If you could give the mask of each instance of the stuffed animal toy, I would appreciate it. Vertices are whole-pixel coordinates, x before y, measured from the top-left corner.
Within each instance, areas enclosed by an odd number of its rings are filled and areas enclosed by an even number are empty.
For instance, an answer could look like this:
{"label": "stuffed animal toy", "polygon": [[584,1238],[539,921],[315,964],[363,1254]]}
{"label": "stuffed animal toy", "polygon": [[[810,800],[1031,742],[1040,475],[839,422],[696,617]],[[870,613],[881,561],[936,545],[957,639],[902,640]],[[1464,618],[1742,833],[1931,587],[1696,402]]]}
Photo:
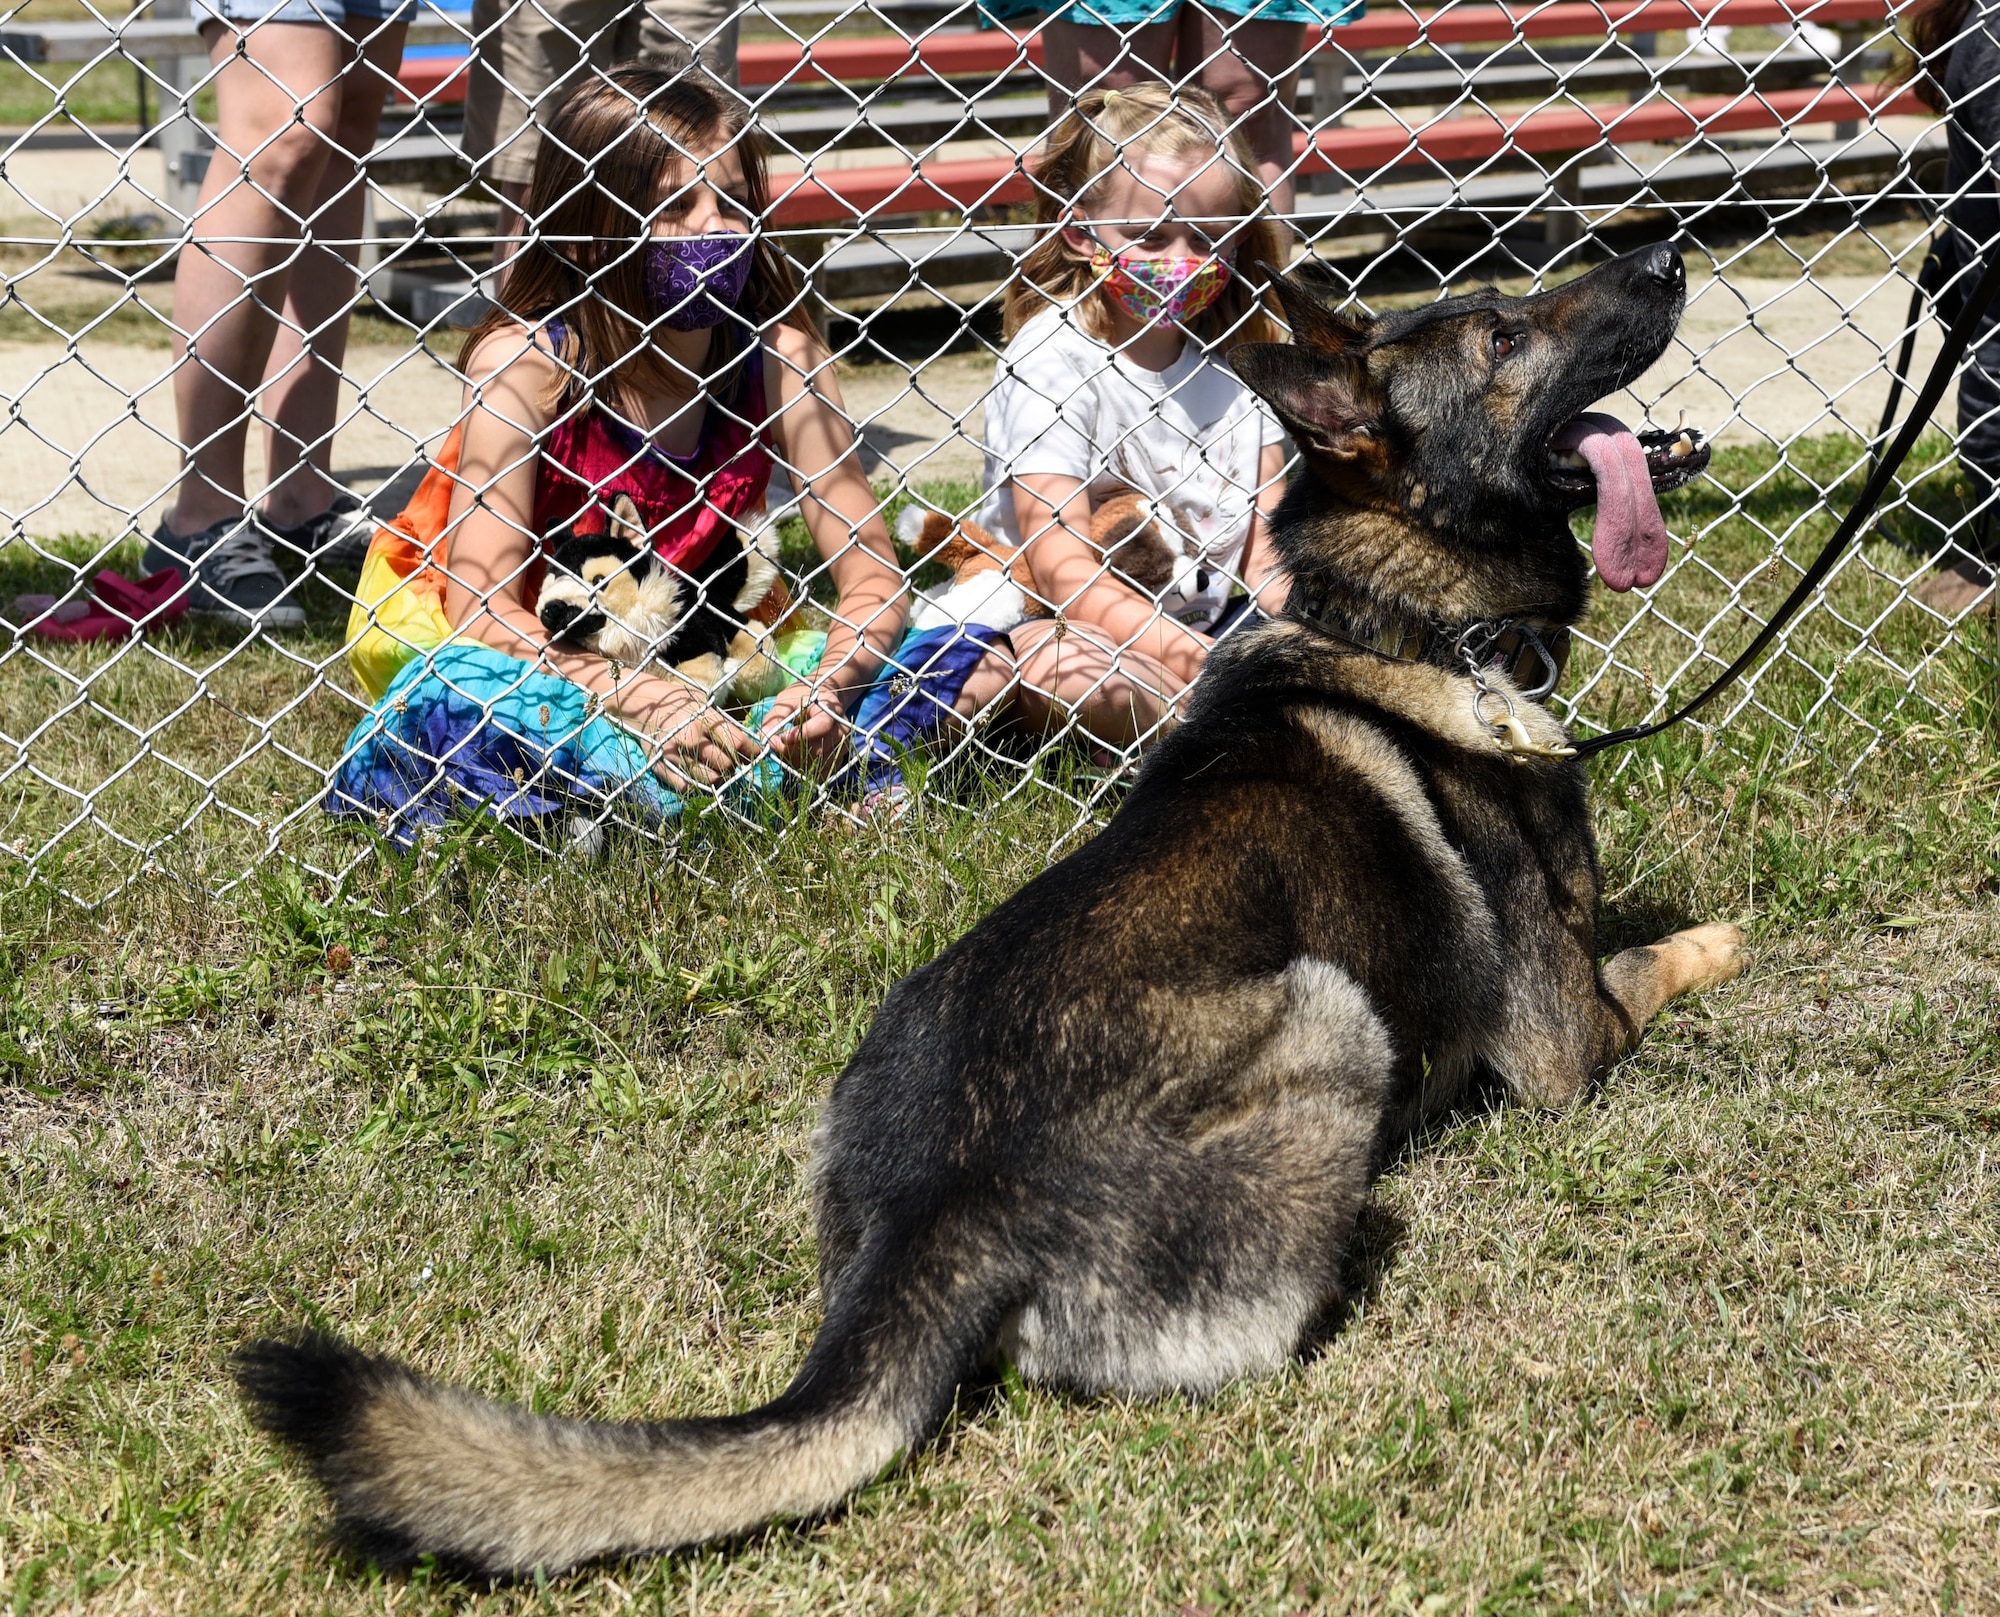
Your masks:
{"label": "stuffed animal toy", "polygon": [[[919,555],[952,569],[950,585],[919,591],[910,622],[915,630],[972,622],[1007,631],[1025,619],[1052,615],[1050,606],[1038,596],[1024,550],[1011,550],[976,524],[910,506],[899,521],[899,537]],[[1121,486],[1097,502],[1092,511],[1091,539],[1116,577],[1147,596],[1171,606],[1176,598],[1190,598],[1208,588],[1209,577],[1192,542],[1175,527],[1163,504]]]}
{"label": "stuffed animal toy", "polygon": [[1164,504],[1123,487],[1098,501],[1092,509],[1091,542],[1104,556],[1114,574],[1144,594],[1171,606],[1174,599],[1188,600],[1208,589],[1209,573],[1202,565],[1197,545],[1178,530]]}
{"label": "stuffed animal toy", "polygon": [[907,507],[898,521],[898,537],[921,557],[950,568],[953,576],[949,585],[917,590],[909,628],[920,632],[955,624],[976,624],[1004,632],[1030,617],[1049,616],[1049,607],[1036,596],[1024,551],[1010,549],[974,522],[954,520],[942,512]]}
{"label": "stuffed animal toy", "polygon": [[763,645],[790,613],[792,602],[775,560],[776,531],[768,527],[752,538],[732,529],[692,573],[662,563],[652,547],[633,500],[620,493],[601,532],[577,532],[572,523],[551,536],[537,614],[553,642],[637,666],[652,662],[671,667],[706,689],[751,701],[781,688],[790,678]]}

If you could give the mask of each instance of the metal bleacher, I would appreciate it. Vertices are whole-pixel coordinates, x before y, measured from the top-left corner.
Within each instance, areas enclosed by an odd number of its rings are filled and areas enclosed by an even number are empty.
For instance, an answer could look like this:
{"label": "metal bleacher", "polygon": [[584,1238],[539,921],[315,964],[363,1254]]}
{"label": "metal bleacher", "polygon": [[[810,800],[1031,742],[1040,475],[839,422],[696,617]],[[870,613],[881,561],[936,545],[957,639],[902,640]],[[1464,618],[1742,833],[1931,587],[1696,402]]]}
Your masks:
{"label": "metal bleacher", "polygon": [[[1376,232],[1535,230],[1555,245],[1637,210],[1761,229],[1803,205],[1835,209],[1918,162],[1935,135],[1883,128],[1910,101],[1878,84],[1889,61],[1885,0],[1821,0],[1811,17],[1841,32],[1839,60],[1772,49],[1714,57],[1685,50],[1680,31],[1700,21],[1750,28],[1790,25],[1782,0],[1725,0],[1698,11],[1684,0],[1644,0],[1609,6],[1571,1],[1529,9],[1474,3],[1425,12],[1386,7],[1319,36],[1299,91],[1300,232],[1323,254]],[[896,4],[835,13],[829,0],[768,0],[746,12],[741,80],[775,149],[773,219],[829,303],[878,302],[1001,281],[1030,237],[1019,210],[1034,197],[1029,154],[1048,117],[1037,35],[970,26],[970,8]],[[491,238],[490,201],[472,179],[458,146],[470,13],[433,2],[421,15],[369,168],[372,224],[362,259],[374,297],[419,323],[470,316]],[[0,50],[24,62],[94,62],[115,54],[151,64],[164,85],[187,87],[192,22],[155,15],[122,24],[69,23],[0,30]],[[169,205],[185,214],[207,163],[207,141],[192,119],[170,110],[153,138],[168,146]],[[983,142],[982,156],[941,157],[944,142]]]}

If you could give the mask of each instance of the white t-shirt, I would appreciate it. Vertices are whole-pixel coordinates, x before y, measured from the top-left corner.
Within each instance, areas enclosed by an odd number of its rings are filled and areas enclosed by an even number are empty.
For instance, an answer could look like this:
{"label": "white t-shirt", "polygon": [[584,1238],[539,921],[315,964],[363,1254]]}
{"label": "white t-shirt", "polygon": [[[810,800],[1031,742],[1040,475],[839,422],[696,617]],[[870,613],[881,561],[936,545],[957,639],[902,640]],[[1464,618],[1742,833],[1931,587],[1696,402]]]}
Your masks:
{"label": "white t-shirt", "polygon": [[1203,570],[1167,590],[1160,603],[1171,615],[1197,629],[1211,626],[1225,605],[1241,563],[1256,502],[1262,449],[1284,438],[1275,417],[1220,358],[1204,355],[1191,339],[1166,372],[1148,371],[1081,330],[1067,310],[1049,308],[1020,330],[996,363],[996,382],[984,405],[984,498],[978,521],[997,538],[1017,547],[1021,542],[1010,478],[1043,473],[1075,477],[1089,488],[1094,502],[1122,484],[1157,502]]}

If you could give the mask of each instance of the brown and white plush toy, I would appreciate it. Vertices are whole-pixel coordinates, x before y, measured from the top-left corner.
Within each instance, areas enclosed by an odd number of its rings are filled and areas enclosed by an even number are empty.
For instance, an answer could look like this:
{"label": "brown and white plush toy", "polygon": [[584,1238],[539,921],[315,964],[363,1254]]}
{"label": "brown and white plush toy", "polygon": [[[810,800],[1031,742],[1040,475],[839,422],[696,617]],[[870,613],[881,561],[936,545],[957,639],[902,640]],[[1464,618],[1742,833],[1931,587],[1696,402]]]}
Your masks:
{"label": "brown and white plush toy", "polygon": [[975,523],[911,505],[898,518],[898,536],[920,556],[948,567],[954,575],[950,584],[916,591],[917,601],[910,618],[910,629],[920,632],[955,624],[978,624],[1005,632],[1030,617],[1048,616],[1050,609],[1036,594],[1024,550],[1010,548]]}
{"label": "brown and white plush toy", "polygon": [[1099,499],[1092,509],[1091,539],[1116,577],[1163,605],[1169,612],[1207,589],[1210,578],[1195,544],[1176,527],[1165,505],[1128,488],[1120,488]]}
{"label": "brown and white plush toy", "polygon": [[[949,586],[918,591],[910,627],[920,631],[953,623],[978,623],[1005,630],[1029,618],[1052,616],[1052,608],[1036,592],[1025,549],[1010,548],[976,523],[911,506],[898,521],[899,537],[920,556],[950,567],[954,576]],[[1162,504],[1121,486],[1099,500],[1092,510],[1091,540],[1117,578],[1169,608],[1207,588],[1208,578],[1193,545],[1174,525]]]}
{"label": "brown and white plush toy", "polygon": [[748,537],[738,528],[723,535],[704,562],[686,573],[663,562],[653,549],[633,500],[623,493],[614,499],[606,529],[591,534],[559,529],[546,550],[548,565],[536,612],[554,643],[587,650],[635,667],[650,663],[670,666],[705,689],[747,701],[781,687],[790,677],[763,649],[763,642],[790,614],[792,602],[775,560],[775,528]]}

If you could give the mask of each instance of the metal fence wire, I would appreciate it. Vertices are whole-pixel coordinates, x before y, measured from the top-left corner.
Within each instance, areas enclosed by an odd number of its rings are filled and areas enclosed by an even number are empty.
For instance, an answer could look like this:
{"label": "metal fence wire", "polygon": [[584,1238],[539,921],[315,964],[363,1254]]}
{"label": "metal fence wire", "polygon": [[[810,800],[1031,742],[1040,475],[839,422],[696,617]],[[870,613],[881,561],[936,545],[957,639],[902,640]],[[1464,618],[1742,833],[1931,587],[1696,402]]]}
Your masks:
{"label": "metal fence wire", "polygon": [[[685,804],[779,825],[805,792],[814,812],[893,813],[910,789],[960,801],[997,791],[1050,794],[1052,843],[1090,824],[1173,705],[1163,618],[1207,628],[1230,597],[1265,584],[1251,518],[1293,471],[1273,428],[1195,407],[1200,351],[1160,372],[1083,340],[1060,390],[1002,332],[1009,282],[1062,221],[1037,223],[1038,167],[1052,121],[1081,90],[1165,82],[1227,123],[1272,240],[1368,311],[1479,283],[1538,288],[1626,246],[1674,235],[1688,252],[1689,310],[1675,345],[1613,408],[1634,425],[1697,426],[1719,446],[1712,469],[1669,507],[1672,559],[1657,585],[1594,606],[1555,704],[1584,733],[1655,714],[1723,665],[1796,578],[1866,465],[1900,350],[1921,374],[1938,342],[1932,297],[1911,296],[1948,194],[1946,125],[1898,81],[1898,12],[1882,0],[1564,0],[1526,5],[1270,0],[1237,11],[1154,0],[1005,15],[946,0],[772,0],[732,12],[723,0],[477,0],[469,10],[349,0],[158,0],[118,14],[92,0],[30,0],[0,15],[0,396],[0,846],[86,904],[159,871],[220,891],[281,856],[338,877],[440,804],[558,807],[556,837],[590,845],[612,824],[687,851]],[[1981,476],[1947,406],[1864,545],[1691,743],[1815,749],[1850,770],[1877,748],[1956,725],[1993,655]],[[627,389],[585,353],[646,271],[638,243],[663,210],[744,205],[737,141],[692,149],[676,195],[627,195],[556,109],[631,61],[685,65],[697,51],[770,151],[757,285],[791,288],[749,370],[723,364],[744,325],[725,319],[693,369],[657,347],[651,382]],[[565,578],[582,614],[636,612],[555,545],[536,468],[559,437],[594,467],[587,505],[616,536],[616,493],[656,462],[687,498],[640,516],[682,625],[709,600],[758,612],[706,661],[649,665],[644,633],[602,642],[581,684],[435,658],[423,625],[497,602],[525,636]],[[1097,482],[1131,481],[1179,557],[1156,579],[1093,552],[1088,577],[990,571],[957,596],[929,541],[959,535],[1005,564],[1014,489],[1002,408],[1073,426],[1091,355],[1152,379],[1129,408],[1095,403]],[[774,751],[757,700],[811,672],[816,633],[835,661],[858,642],[892,654],[872,686],[837,674],[850,723],[891,723],[898,746]],[[1020,586],[1063,596],[935,723],[911,712],[949,661],[901,626],[910,601],[933,629]],[[460,345],[500,294],[494,264],[516,249],[577,265],[536,359],[460,372]],[[415,522],[416,573],[359,569],[376,524],[423,503],[483,541],[455,550]],[[529,183],[555,147],[624,226],[572,235]],[[767,499],[739,514],[709,477],[718,440],[774,456]],[[687,537],[720,508],[753,553],[735,575],[705,576]],[[410,656],[458,705],[372,688],[347,643],[370,627],[380,685]],[[701,782],[661,736],[697,715],[737,747]],[[1130,613],[1104,628],[1062,611],[1116,570]],[[163,542],[196,557],[196,591],[147,593]],[[1141,177],[1158,143],[1135,138],[1111,163]],[[355,830],[324,810],[365,774]],[[482,717],[514,739],[504,757],[467,741]],[[1954,119],[1992,90],[1956,75]]]}

